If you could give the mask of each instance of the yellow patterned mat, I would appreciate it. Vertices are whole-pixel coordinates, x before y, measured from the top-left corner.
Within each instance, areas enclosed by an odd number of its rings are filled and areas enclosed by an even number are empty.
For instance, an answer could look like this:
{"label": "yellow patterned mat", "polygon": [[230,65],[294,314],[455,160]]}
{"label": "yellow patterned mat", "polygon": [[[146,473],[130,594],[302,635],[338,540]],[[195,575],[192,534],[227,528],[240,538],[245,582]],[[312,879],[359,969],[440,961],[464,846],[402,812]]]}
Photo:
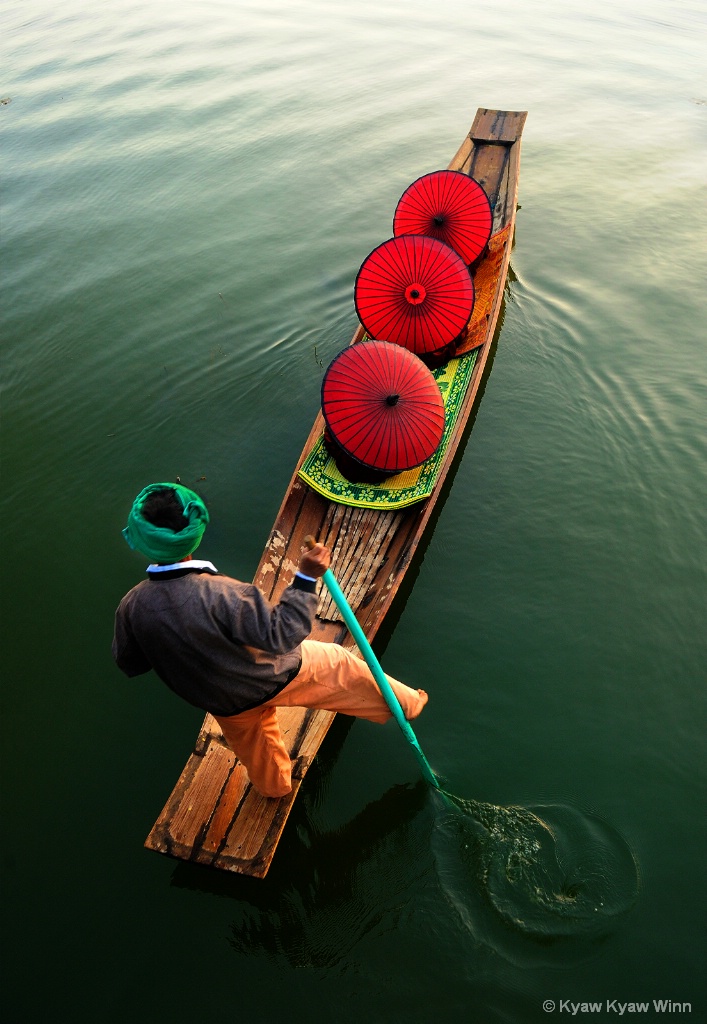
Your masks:
{"label": "yellow patterned mat", "polygon": [[429,497],[434,487],[476,360],[478,348],[470,353],[453,359],[432,373],[442,393],[445,409],[445,427],[442,441],[436,453],[419,467],[389,477],[377,484],[351,482],[340,473],[333,458],[325,448],[321,435],[299,470],[299,476],[314,490],[332,501],[351,506],[378,509],[396,509],[405,507]]}

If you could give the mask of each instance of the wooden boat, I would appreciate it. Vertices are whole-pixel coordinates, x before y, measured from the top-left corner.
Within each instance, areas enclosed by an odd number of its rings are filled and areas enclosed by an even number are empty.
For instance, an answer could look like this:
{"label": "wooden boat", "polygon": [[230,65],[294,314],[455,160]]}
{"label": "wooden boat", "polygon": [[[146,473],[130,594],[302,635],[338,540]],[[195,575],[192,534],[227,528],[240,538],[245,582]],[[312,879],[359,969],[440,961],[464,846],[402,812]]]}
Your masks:
{"label": "wooden boat", "polygon": [[[291,582],[307,535],[315,535],[332,549],[332,567],[369,641],[374,638],[393,602],[428,525],[478,395],[500,312],[513,237],[519,171],[520,139],[527,113],[481,109],[449,168],[469,173],[483,186],[491,202],[494,216],[490,247],[474,269],[477,301],[468,332],[476,355],[429,497],[403,508],[354,507],[326,498],[300,479],[300,469],[324,430],[320,412],[307,439],[253,580],[273,602]],[[215,721],[208,714],[184,769],[145,843],[147,848],[182,859],[256,877],[266,876],[291,808],[308,769],[335,716],[330,712],[279,708],[281,728],[293,760],[293,790],[286,798],[264,799],[252,788],[244,768],[226,745]],[[333,604],[323,593],[311,637],[354,647],[350,637]],[[361,326],[352,339],[353,344],[365,336]]]}

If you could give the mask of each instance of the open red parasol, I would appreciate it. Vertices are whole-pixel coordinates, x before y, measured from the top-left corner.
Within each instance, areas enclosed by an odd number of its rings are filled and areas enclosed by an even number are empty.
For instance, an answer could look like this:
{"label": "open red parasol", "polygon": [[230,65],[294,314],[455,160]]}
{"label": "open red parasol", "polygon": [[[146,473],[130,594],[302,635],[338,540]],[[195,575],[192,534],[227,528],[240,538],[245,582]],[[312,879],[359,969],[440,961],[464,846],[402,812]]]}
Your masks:
{"label": "open red parasol", "polygon": [[480,184],[462,171],[440,170],[424,175],[411,184],[400,199],[394,215],[393,226],[394,235],[419,234],[437,238],[452,247],[467,264],[471,264],[483,251],[490,237],[492,225],[492,213],[489,200]]}
{"label": "open red parasol", "polygon": [[399,344],[418,354],[436,352],[457,338],[470,319],[474,300],[474,289],[468,269],[461,258],[446,243],[420,235],[402,235],[384,242],[369,255],[361,266],[355,282],[354,295],[357,313],[367,333],[374,338]]}
{"label": "open red parasol", "polygon": [[343,350],[328,367],[322,385],[322,409],[329,432],[338,446],[348,455],[365,466],[389,474],[401,472],[421,464],[436,451],[442,439],[445,420],[444,406],[439,388],[432,374],[416,356],[401,346],[380,341],[362,341]]}

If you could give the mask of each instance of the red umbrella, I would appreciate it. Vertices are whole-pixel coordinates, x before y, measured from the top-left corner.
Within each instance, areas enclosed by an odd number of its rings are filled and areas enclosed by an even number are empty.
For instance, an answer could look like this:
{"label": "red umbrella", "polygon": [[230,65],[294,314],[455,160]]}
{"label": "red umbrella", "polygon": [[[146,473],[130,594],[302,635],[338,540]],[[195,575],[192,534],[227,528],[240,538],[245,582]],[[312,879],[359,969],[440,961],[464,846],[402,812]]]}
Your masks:
{"label": "red umbrella", "polygon": [[473,178],[461,171],[441,170],[424,175],[411,184],[400,199],[394,215],[393,227],[395,235],[418,234],[430,236],[441,240],[453,248],[467,264],[471,264],[483,251],[490,237],[492,225],[492,213],[490,203],[483,189]]}
{"label": "red umbrella", "polygon": [[389,474],[401,472],[421,464],[436,451],[442,439],[445,421],[444,405],[439,388],[432,374],[416,356],[401,346],[379,341],[362,341],[347,348],[336,357],[327,369],[322,385],[322,409],[328,429],[334,440],[345,453],[365,466]]}
{"label": "red umbrella", "polygon": [[362,264],[356,279],[354,293],[357,313],[368,334],[375,338],[399,344],[418,354],[436,352],[457,338],[469,321],[473,309],[474,291],[468,269],[461,258],[447,245],[435,239],[418,235],[404,235],[388,240],[374,250]]}

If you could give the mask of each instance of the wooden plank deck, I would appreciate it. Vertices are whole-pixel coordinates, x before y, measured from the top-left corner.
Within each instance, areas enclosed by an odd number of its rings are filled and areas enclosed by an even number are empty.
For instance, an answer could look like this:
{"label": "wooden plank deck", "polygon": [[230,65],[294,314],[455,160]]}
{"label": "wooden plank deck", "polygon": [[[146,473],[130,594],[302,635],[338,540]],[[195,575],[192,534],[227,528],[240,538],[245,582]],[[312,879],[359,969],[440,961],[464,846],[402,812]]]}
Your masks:
{"label": "wooden plank deck", "polygon": [[[433,495],[426,501],[396,512],[353,508],[333,503],[310,490],[296,475],[300,465],[324,427],[320,412],[308,437],[253,580],[273,602],[292,581],[306,536],[312,533],[332,548],[332,567],[369,641],[375,636],[391,606],[426,529],[479,392],[501,308],[513,234],[517,196],[521,135],[527,113],[481,109],[449,168],[468,172],[485,188],[494,211],[493,233],[509,228],[492,301],[476,363]],[[334,717],[332,713],[294,708],[278,710],[281,727],[293,762],[293,792],[281,799],[262,798],[251,786],[245,770],[225,744],[215,721],[207,714],[193,751],[167,802],[145,842],[147,848],[182,859],[256,877],[265,877],[301,783]],[[330,598],[323,592],[311,637],[355,647]],[[351,343],[363,335],[360,327]]]}

